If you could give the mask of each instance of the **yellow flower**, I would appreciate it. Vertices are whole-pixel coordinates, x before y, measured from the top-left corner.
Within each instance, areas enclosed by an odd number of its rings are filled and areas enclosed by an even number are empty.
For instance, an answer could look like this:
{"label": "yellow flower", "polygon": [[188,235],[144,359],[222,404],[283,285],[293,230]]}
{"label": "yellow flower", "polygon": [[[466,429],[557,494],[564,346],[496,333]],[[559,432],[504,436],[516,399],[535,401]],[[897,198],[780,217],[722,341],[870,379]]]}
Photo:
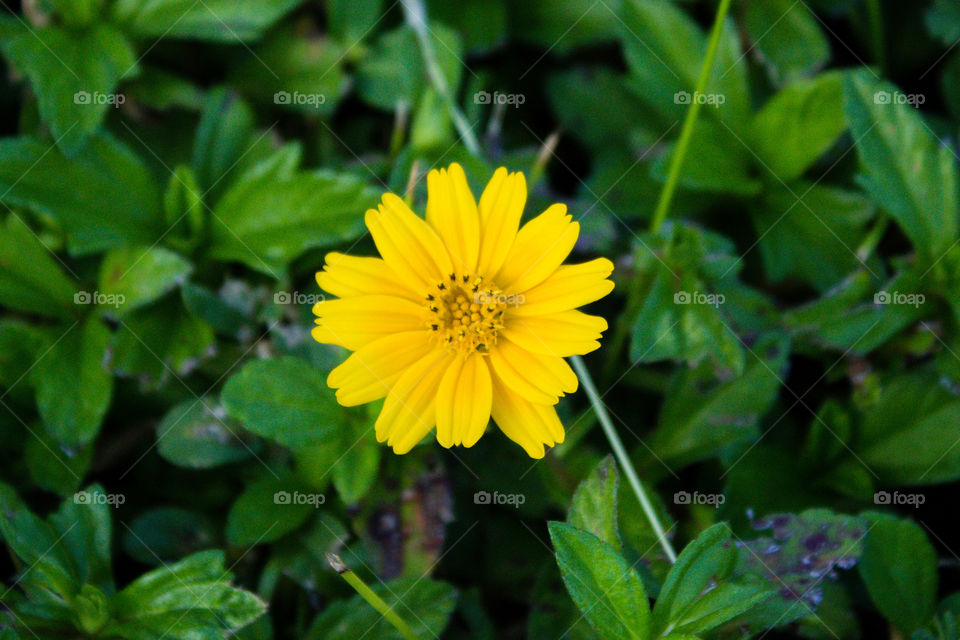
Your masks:
{"label": "yellow flower", "polygon": [[554,408],[560,397],[577,389],[578,379],[563,357],[594,351],[607,324],[604,319],[575,310],[610,293],[613,263],[603,258],[582,264],[561,266],[575,244],[580,229],[559,203],[519,228],[527,193],[524,175],[498,168],[477,204],[460,166],[454,163],[446,170],[432,170],[427,177],[428,197],[425,220],[419,217],[395,194],[385,193],[377,210],[367,210],[365,221],[382,258],[327,254],[324,270],[316,275],[321,288],[338,298],[318,303],[313,310],[318,317],[312,336],[321,343],[340,345],[354,352],[326,380],[343,406],[354,406],[386,398],[375,427],[378,441],[388,443],[398,455],[408,452],[436,426],[438,442],[445,447],[474,445],[484,433],[491,416],[504,434],[536,459],[544,456],[544,445],[552,446],[564,440],[564,430]]}

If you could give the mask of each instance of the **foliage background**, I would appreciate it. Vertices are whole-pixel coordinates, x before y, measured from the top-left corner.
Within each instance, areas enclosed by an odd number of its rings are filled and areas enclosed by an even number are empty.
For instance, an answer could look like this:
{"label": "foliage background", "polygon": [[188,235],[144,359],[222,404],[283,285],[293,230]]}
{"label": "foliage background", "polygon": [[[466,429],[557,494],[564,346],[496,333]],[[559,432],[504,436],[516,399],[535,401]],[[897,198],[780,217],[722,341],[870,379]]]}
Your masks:
{"label": "foliage background", "polygon": [[[726,19],[705,92],[694,92],[717,2],[703,0],[463,0],[457,3],[374,0],[34,0],[5,4],[0,19],[0,438],[0,536],[11,553],[0,562],[0,639],[61,637],[212,638],[238,628],[240,638],[388,638],[396,634],[326,565],[325,552],[336,552],[426,638],[563,638],[672,637],[956,638],[957,530],[951,511],[960,470],[960,320],[956,139],[960,107],[960,8],[948,0],[914,3],[849,0],[737,0]],[[462,162],[477,194],[498,165],[525,172],[533,188],[527,215],[565,201],[583,229],[576,256],[615,259],[617,290],[594,309],[612,324],[604,346],[586,362],[682,562],[673,572],[633,494],[618,473],[594,414],[580,392],[561,401],[568,440],[537,463],[500,435],[484,438],[474,449],[447,451],[431,444],[397,458],[374,442],[372,409],[341,409],[323,380],[344,354],[310,340],[315,273],[328,249],[373,255],[361,215],[386,190],[411,194],[422,207],[429,168]],[[666,225],[650,227],[690,101],[703,101]],[[459,113],[483,149],[470,154],[452,117]],[[421,40],[408,23],[420,7],[429,18]],[[305,496],[317,504],[283,504],[276,495]]]}

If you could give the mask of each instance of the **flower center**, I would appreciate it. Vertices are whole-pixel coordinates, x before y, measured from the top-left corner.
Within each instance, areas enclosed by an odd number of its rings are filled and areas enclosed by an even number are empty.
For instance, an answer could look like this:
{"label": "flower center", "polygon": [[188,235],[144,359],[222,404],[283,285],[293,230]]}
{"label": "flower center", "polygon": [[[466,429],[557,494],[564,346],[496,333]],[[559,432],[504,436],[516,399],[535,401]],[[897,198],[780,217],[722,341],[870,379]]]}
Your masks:
{"label": "flower center", "polygon": [[456,349],[465,354],[476,352],[487,353],[496,343],[499,331],[503,326],[503,315],[507,305],[506,296],[495,286],[487,282],[480,276],[469,274],[450,274],[449,278],[437,283],[427,296],[425,305],[428,311],[427,324],[443,346]]}

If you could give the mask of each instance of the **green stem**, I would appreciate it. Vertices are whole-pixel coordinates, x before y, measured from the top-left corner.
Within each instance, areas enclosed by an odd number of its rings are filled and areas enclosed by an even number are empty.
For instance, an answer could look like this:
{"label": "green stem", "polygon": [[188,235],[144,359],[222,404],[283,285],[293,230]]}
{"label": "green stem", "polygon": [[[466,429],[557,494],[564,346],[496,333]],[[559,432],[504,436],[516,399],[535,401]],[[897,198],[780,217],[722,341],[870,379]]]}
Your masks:
{"label": "green stem", "polygon": [[469,123],[455,101],[438,62],[429,31],[426,8],[423,0],[401,0],[406,23],[414,32],[418,40],[426,69],[431,83],[443,100],[454,124],[461,136],[467,149],[475,156],[481,156],[481,147]]}
{"label": "green stem", "polygon": [[654,212],[651,229],[655,234],[660,228],[667,216],[672,199],[689,145],[694,127],[702,104],[696,99],[696,95],[704,93],[712,70],[724,21],[732,0],[721,0],[716,15],[711,32],[706,55],[702,65],[690,105],[685,117],[681,133],[670,162],[667,179]]}
{"label": "green stem", "polygon": [[402,619],[395,611],[353,572],[349,570],[340,558],[334,554],[327,554],[327,561],[336,572],[368,603],[389,622],[395,627],[406,640],[421,640],[413,631],[407,622]]}
{"label": "green stem", "polygon": [[677,556],[671,544],[651,502],[648,497],[640,481],[631,461],[599,395],[589,372],[580,356],[571,356],[571,362],[591,402],[598,419],[611,445],[612,449],[657,537],[671,563],[676,563]]}

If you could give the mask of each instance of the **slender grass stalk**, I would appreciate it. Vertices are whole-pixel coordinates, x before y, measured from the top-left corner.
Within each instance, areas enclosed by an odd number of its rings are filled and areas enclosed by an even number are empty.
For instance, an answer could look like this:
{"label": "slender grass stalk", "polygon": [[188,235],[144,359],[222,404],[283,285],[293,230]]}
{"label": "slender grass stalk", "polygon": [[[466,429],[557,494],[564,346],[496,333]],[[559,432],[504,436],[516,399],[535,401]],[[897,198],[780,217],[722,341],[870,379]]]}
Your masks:
{"label": "slender grass stalk", "polygon": [[[702,104],[695,99],[692,99],[684,120],[681,132],[669,165],[666,183],[661,191],[651,226],[653,232],[658,232],[667,216],[689,145],[693,130]],[[706,55],[701,68],[693,96],[704,93],[712,70],[723,25],[732,0],[721,0],[719,5],[711,32]]]}
{"label": "slender grass stalk", "polygon": [[[661,191],[654,213],[650,229],[654,234],[659,231],[667,217],[674,194],[702,104],[695,99],[691,99],[690,104],[685,116],[681,132],[669,164],[667,179]],[[715,59],[724,22],[729,11],[731,0],[720,0],[710,35],[706,54],[700,70],[693,96],[704,93],[708,83]],[[611,347],[611,355],[604,369],[604,380],[610,379],[614,369],[617,355],[626,343],[628,324],[620,322],[616,327],[609,343]],[[629,284],[625,317],[630,318],[632,314],[637,312],[641,303],[638,279],[634,278]]]}
{"label": "slender grass stalk", "polygon": [[592,378],[585,364],[580,356],[571,356],[571,362],[591,402],[598,419],[627,478],[664,551],[671,563],[676,563],[677,556],[669,540],[656,512],[641,483],[631,461],[598,393]]}
{"label": "slender grass stalk", "polygon": [[423,0],[401,0],[406,23],[414,32],[417,38],[425,64],[426,69],[432,85],[441,97],[453,122],[470,153],[475,156],[481,156],[481,148],[475,133],[457,104],[439,65],[427,21],[427,12]]}
{"label": "slender grass stalk", "polygon": [[407,622],[400,617],[396,612],[353,572],[349,570],[343,561],[336,554],[328,553],[326,557],[329,564],[360,596],[397,629],[406,640],[421,640],[413,631]]}

